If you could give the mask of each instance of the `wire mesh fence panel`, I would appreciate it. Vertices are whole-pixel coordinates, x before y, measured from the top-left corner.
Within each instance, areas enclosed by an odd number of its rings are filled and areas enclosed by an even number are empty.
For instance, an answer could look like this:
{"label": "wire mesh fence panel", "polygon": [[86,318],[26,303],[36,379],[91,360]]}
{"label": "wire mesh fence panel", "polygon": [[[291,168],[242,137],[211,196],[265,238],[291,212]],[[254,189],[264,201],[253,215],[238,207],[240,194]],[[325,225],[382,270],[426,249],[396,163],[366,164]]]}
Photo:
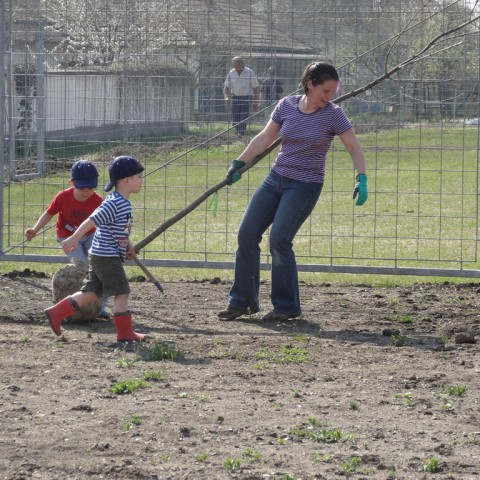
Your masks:
{"label": "wire mesh fence panel", "polygon": [[[24,231],[35,223],[58,191],[69,188],[70,168],[79,158],[93,160],[99,171],[99,193],[108,180],[108,164],[120,153],[136,157],[146,166],[143,191],[132,199],[135,210],[134,242],[144,238],[224,178],[229,164],[264,127],[280,97],[304,93],[299,83],[303,71],[310,62],[327,61],[336,67],[341,77],[336,99],[351,121],[366,156],[370,199],[362,207],[355,206],[351,196],[356,175],[349,155],[339,140],[335,140],[328,156],[325,182],[319,203],[294,240],[299,270],[435,274],[478,276],[478,198],[480,127],[479,7],[475,1],[359,0],[344,2],[329,0],[165,0],[104,0],[8,0],[2,3],[1,91],[4,104],[0,117],[1,139],[1,259],[65,262],[55,234],[54,219],[33,241],[25,242]],[[238,227],[250,198],[274,164],[278,147],[246,173],[240,182],[221,189],[143,248],[146,264],[232,268]],[[258,83],[259,98],[249,99],[245,133],[235,123],[232,99],[225,100],[224,83],[236,57],[241,57]],[[264,269],[270,264],[268,235],[263,235],[261,259]]]}

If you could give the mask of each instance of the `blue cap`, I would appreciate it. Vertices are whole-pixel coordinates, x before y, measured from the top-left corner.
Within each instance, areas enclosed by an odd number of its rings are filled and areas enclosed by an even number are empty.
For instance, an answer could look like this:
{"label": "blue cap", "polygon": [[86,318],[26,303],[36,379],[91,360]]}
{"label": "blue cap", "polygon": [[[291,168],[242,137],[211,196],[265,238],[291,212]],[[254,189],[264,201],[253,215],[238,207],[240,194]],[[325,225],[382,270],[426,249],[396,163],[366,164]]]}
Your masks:
{"label": "blue cap", "polygon": [[73,181],[75,187],[80,189],[85,188],[96,188],[98,184],[98,172],[94,164],[87,160],[79,160],[72,165],[71,172],[71,178]]}
{"label": "blue cap", "polygon": [[139,161],[132,157],[126,156],[119,156],[114,159],[110,164],[109,168],[109,172],[110,180],[105,187],[104,190],[106,192],[110,191],[115,185],[117,181],[140,173],[144,171],[144,167]]}

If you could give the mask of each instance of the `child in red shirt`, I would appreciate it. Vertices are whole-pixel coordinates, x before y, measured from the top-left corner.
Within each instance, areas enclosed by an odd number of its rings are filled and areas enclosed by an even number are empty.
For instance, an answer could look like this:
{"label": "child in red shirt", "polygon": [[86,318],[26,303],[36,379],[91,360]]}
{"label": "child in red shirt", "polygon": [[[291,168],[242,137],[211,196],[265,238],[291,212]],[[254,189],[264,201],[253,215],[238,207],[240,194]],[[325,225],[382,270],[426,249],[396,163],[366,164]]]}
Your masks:
{"label": "child in red shirt", "polygon": [[[32,228],[26,229],[25,234],[27,241],[31,241],[43,227],[47,225],[54,216],[58,214],[56,225],[56,236],[59,243],[71,236],[82,223],[102,203],[103,199],[95,190],[98,184],[98,171],[92,162],[85,160],[78,160],[72,167],[71,171],[70,188],[60,191],[54,198]],[[91,228],[80,240],[75,250],[68,252],[67,256],[72,263],[76,264],[80,263],[88,267],[88,251],[91,246],[95,228]],[[109,318],[110,316],[106,308],[106,297],[102,302],[102,310],[99,317]]]}

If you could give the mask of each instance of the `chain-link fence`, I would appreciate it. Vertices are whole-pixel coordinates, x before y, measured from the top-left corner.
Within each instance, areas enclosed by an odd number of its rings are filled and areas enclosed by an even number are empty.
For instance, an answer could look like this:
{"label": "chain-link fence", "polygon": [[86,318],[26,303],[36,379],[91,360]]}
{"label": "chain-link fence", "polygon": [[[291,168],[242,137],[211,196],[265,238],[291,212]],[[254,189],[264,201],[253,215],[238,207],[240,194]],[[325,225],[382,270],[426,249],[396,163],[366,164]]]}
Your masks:
{"label": "chain-link fence", "polygon": [[[476,1],[358,0],[343,2],[328,0],[171,0],[160,2],[153,0],[6,0],[1,6],[2,42],[0,82],[4,105],[0,115],[1,159],[0,259],[8,260],[64,262],[52,225],[31,242],[25,242],[23,231],[32,226],[58,191],[68,187],[70,165],[81,157],[94,161],[100,170],[100,185],[105,184],[109,160],[121,153],[137,156],[146,166],[144,190],[132,200],[136,208],[134,234],[138,242],[225,177],[227,167],[265,123],[278,97],[297,93],[303,68],[312,61],[327,60],[336,66],[341,76],[340,101],[352,122],[367,157],[370,197],[365,207],[354,207],[351,193],[355,176],[351,162],[339,141],[329,154],[325,186],[315,211],[296,238],[295,247],[300,270],[478,276],[479,92],[479,9]],[[236,232],[246,204],[275,159],[275,150],[247,173],[239,184],[221,190],[145,246],[143,253],[147,265],[231,268],[236,246]],[[224,101],[223,86],[234,56],[241,56],[257,77],[261,91],[259,111],[250,113],[246,136],[239,136],[232,125],[230,105]],[[262,267],[269,265],[268,238],[262,245]],[[272,75],[277,88],[272,98]]]}

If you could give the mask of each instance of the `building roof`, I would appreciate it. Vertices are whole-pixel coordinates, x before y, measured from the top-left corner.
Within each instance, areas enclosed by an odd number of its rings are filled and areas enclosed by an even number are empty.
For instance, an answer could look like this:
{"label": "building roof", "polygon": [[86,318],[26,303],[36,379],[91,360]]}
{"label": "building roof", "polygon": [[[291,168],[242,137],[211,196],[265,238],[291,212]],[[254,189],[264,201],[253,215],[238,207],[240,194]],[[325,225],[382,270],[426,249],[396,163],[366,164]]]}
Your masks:
{"label": "building roof", "polygon": [[313,47],[296,39],[282,28],[284,20],[283,16],[277,15],[264,18],[267,14],[261,12],[255,13],[251,11],[249,2],[244,2],[243,7],[235,7],[231,3],[220,0],[190,0],[185,29],[188,36],[195,42],[203,44],[211,42],[217,45],[224,45],[228,50],[243,49],[247,46],[249,51],[268,51],[304,53],[312,53]]}
{"label": "building roof", "polygon": [[[249,2],[237,2],[221,0],[180,0],[172,6],[161,3],[156,4],[159,11],[150,18],[166,18],[168,25],[158,21],[157,28],[163,39],[163,46],[173,45],[185,48],[194,46],[201,47],[211,45],[219,53],[238,51],[251,53],[255,52],[309,54],[313,54],[313,47],[297,39],[283,28],[285,20],[283,16],[265,11],[253,11]],[[61,43],[66,37],[68,33],[54,28],[44,28],[55,24],[52,18],[46,19],[44,13],[40,9],[36,8],[31,0],[17,0],[11,16],[12,26],[15,42],[31,44],[35,41],[37,32],[42,31],[42,41],[47,48]],[[10,12],[6,11],[7,22],[10,19]]]}

